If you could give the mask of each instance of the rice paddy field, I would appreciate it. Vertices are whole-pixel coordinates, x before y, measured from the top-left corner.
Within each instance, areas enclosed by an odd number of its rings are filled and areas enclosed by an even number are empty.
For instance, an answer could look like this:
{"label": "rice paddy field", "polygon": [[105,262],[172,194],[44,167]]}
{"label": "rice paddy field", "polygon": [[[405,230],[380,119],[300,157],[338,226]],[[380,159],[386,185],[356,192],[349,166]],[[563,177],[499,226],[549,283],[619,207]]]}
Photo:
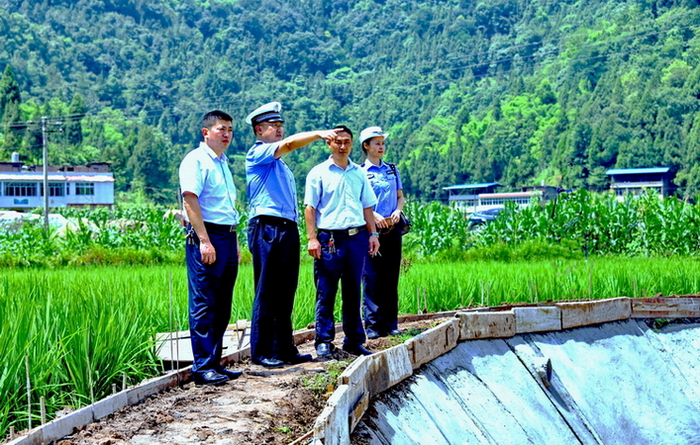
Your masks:
{"label": "rice paddy field", "polygon": [[[40,421],[40,397],[44,398],[48,415],[62,408],[83,406],[112,392],[114,385],[133,384],[159,373],[160,367],[154,352],[154,333],[187,328],[185,267],[167,265],[154,267],[123,266],[16,270],[0,270],[0,345],[3,367],[0,377],[0,433],[4,435],[11,424],[18,430],[28,427],[30,416],[34,426]],[[700,289],[700,262],[686,259],[636,259],[602,258],[593,260],[563,260],[510,263],[486,261],[464,262],[420,262],[404,269],[400,287],[402,313],[451,310],[463,307],[565,299],[693,293]],[[314,294],[311,263],[302,267],[294,314],[296,329],[313,322]],[[235,292],[233,319],[250,319],[252,298],[252,269],[250,265],[242,265]]]}
{"label": "rice paddy field", "polygon": [[[48,421],[63,407],[75,409],[122,388],[163,372],[154,351],[155,333],[187,329],[187,291],[182,249],[182,230],[173,219],[163,218],[162,209],[129,209],[91,212],[67,211],[65,216],[78,222],[75,230],[63,234],[32,223],[0,230],[0,400],[0,439],[6,436],[11,426],[17,431],[40,424],[42,400]],[[437,204],[408,206],[407,213],[413,220],[413,230],[404,237],[404,260],[400,285],[400,313],[413,313],[522,302],[627,296],[632,297],[697,293],[700,289],[700,207],[674,200],[645,197],[617,202],[611,197],[579,193],[545,205],[522,209],[510,208],[479,233],[468,232],[466,215]],[[296,329],[313,322],[315,292],[311,260],[301,251],[303,257],[294,315]],[[235,291],[232,320],[251,318],[253,274],[248,255],[244,255]],[[243,226],[240,240],[245,241]]]}

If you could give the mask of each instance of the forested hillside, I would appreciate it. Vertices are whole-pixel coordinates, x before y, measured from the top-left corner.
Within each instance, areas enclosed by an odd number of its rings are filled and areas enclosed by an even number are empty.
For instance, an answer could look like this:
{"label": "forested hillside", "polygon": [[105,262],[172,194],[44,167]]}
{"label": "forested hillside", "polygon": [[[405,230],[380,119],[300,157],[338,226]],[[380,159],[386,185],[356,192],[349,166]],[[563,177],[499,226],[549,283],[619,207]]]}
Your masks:
{"label": "forested hillside", "polygon": [[[41,163],[41,116],[47,116],[51,164],[111,161],[120,192],[146,191],[148,198],[161,202],[175,201],[175,170],[183,154],[197,143],[199,116],[218,107],[234,115],[235,138],[230,154],[240,190],[244,190],[243,155],[255,138],[242,119],[258,105],[275,99],[283,103],[288,133],[346,124],[357,130],[376,124],[390,132],[388,159],[400,163],[406,193],[423,200],[446,197],[441,187],[458,183],[497,181],[512,188],[544,182],[568,188],[605,189],[607,168],[671,166],[682,196],[697,194],[700,188],[700,10],[698,0],[333,0],[56,0],[20,1],[0,0],[0,130],[3,161],[17,150],[25,161]],[[308,170],[326,156],[326,147],[320,141],[288,156],[301,185]]]}

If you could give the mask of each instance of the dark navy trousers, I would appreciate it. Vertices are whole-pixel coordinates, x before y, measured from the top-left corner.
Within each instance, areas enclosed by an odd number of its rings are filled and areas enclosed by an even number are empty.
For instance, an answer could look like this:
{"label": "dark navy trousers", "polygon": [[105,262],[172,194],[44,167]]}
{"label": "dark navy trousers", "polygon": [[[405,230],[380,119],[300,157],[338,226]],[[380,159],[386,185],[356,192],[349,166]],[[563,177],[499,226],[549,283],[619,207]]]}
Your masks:
{"label": "dark navy trousers", "polygon": [[343,329],[345,336],[344,344],[352,346],[363,344],[366,340],[360,312],[361,296],[361,283],[363,266],[369,250],[369,235],[366,230],[362,230],[357,234],[350,236],[347,231],[327,231],[319,230],[317,238],[321,246],[321,258],[314,260],[314,274],[317,291],[316,297],[315,330],[315,345],[332,342],[335,337],[334,314],[335,301],[339,283],[341,284],[342,311],[341,309]]}
{"label": "dark navy trousers", "polygon": [[198,237],[194,235],[185,245],[189,296],[189,320],[192,350],[194,358],[192,372],[195,373],[220,368],[223,337],[230,321],[233,291],[238,271],[238,261],[236,232],[231,232],[228,226],[219,226],[206,223],[206,227],[210,240],[216,251],[216,261],[212,264],[202,263]]}
{"label": "dark navy trousers", "polygon": [[398,229],[395,228],[386,234],[380,235],[379,239],[380,245],[379,255],[373,257],[367,256],[363,276],[364,303],[363,303],[365,327],[366,331],[373,331],[381,335],[387,335],[389,331],[397,329],[398,299],[398,288],[402,248],[402,238]]}
{"label": "dark navy trousers", "polygon": [[255,297],[253,303],[251,337],[251,355],[252,359],[274,358],[284,361],[298,354],[293,338],[292,314],[295,295],[298,283],[300,256],[300,243],[298,226],[295,222],[282,218],[262,215],[251,219],[248,226],[248,243],[252,255],[254,271]]}

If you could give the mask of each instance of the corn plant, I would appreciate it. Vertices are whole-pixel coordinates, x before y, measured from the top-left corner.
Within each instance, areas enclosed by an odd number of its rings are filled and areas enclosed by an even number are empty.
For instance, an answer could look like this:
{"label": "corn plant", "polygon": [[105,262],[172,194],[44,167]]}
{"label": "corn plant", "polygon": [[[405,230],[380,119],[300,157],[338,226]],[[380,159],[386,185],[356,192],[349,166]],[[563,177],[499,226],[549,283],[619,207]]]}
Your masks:
{"label": "corn plant", "polygon": [[574,243],[585,254],[658,255],[696,255],[700,248],[700,208],[696,205],[683,202],[671,197],[661,199],[651,193],[636,197],[629,195],[619,202],[610,194],[593,194],[583,190],[569,195],[561,195],[559,199],[542,206],[537,204],[521,209],[511,204],[492,222],[482,231],[474,236],[474,246],[481,247],[502,243],[517,244],[529,240],[543,240],[555,245],[567,241]]}
{"label": "corn plant", "polygon": [[408,252],[413,252],[422,257],[430,256],[440,251],[458,246],[462,247],[468,243],[471,236],[468,232],[468,221],[464,212],[447,207],[437,202],[433,202],[428,204],[410,203],[404,208],[412,223],[412,229],[403,239],[404,249]]}

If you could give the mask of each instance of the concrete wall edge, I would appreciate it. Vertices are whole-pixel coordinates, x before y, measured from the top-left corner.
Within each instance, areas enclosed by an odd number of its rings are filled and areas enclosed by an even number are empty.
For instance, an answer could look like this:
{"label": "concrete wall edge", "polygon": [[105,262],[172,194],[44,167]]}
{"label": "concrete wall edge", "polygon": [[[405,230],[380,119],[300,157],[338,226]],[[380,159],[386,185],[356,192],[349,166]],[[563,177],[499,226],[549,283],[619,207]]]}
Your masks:
{"label": "concrete wall edge", "polygon": [[[478,317],[482,314],[494,320],[493,313],[515,313],[517,325],[517,312],[511,309],[522,307],[541,308],[557,308],[561,310],[561,303],[574,303],[569,305],[563,304],[564,310],[575,310],[584,311],[583,307],[598,309],[604,308],[606,305],[615,304],[623,308],[623,314],[607,318],[597,318],[589,319],[587,324],[580,325],[573,328],[583,327],[636,318],[694,318],[684,314],[692,313],[683,306],[675,311],[676,316],[656,317],[637,317],[633,309],[635,300],[650,305],[657,304],[667,308],[670,303],[685,303],[698,308],[697,318],[700,318],[700,296],[680,297],[636,299],[627,297],[620,297],[597,300],[582,300],[562,302],[552,302],[518,306],[513,305],[489,308],[479,308],[460,311],[442,312],[448,316],[453,316],[460,321],[460,332],[463,328],[462,324],[464,319],[460,314],[468,314],[472,317]],[[421,339],[415,340],[425,333],[406,341],[403,345],[409,350],[409,355],[414,366],[414,373],[424,362],[417,366],[413,358],[413,345]],[[460,336],[457,341],[461,342],[465,341],[498,338],[508,338],[500,335],[464,339]],[[563,326],[562,318],[564,311],[560,311],[558,329],[545,329],[549,332],[570,329]],[[454,346],[450,347],[445,346],[432,360],[452,350]],[[353,432],[355,425],[351,425],[347,438],[343,438],[344,443],[349,443],[350,439],[349,435]],[[442,325],[453,323],[453,320],[448,320],[429,330],[434,331]],[[507,331],[511,327],[495,326],[495,331]],[[352,413],[353,406],[347,406],[342,408],[348,415]],[[510,337],[517,335],[541,331],[533,330],[531,331],[513,333]],[[429,320],[437,317],[416,318],[416,320]],[[315,440],[322,441],[323,435],[314,436]],[[663,314],[669,313],[669,310],[664,309]],[[501,320],[508,320],[508,317],[501,317]]]}

